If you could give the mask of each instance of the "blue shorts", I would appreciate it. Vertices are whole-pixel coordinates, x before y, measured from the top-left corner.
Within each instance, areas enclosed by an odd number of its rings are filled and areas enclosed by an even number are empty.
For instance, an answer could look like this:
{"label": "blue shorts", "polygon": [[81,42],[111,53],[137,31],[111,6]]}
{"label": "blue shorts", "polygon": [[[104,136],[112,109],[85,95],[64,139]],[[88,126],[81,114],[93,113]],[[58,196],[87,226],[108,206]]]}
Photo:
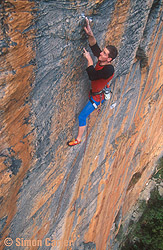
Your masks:
{"label": "blue shorts", "polygon": [[[89,115],[93,112],[95,108],[91,102],[90,103],[90,99],[88,102],[81,112],[78,118],[79,120],[79,126],[86,126],[86,120]],[[94,103],[96,103],[97,107],[100,103],[100,102],[96,102],[92,97],[90,98],[92,99]],[[101,102],[102,103],[105,101],[103,100]]]}

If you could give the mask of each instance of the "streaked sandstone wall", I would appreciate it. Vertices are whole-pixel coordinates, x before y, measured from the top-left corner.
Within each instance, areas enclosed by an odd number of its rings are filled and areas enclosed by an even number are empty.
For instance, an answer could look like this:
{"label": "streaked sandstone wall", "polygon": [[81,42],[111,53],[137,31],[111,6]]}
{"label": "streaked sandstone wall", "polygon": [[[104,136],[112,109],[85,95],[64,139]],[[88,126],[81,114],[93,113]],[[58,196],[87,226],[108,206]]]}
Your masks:
{"label": "streaked sandstone wall", "polygon": [[[22,249],[111,249],[112,242],[120,227],[121,220],[129,212],[152,173],[156,162],[162,153],[163,138],[162,119],[163,102],[162,97],[162,80],[163,76],[162,55],[162,6],[160,0],[132,1],[107,0],[101,1],[26,1],[0,1],[1,13],[1,58],[1,123],[1,186],[1,216],[0,221],[2,235],[1,248],[5,249],[4,241],[5,237],[11,237],[13,241],[12,249],[17,249],[16,242],[17,237],[33,241],[35,239],[42,241],[42,246],[34,243],[27,247],[23,244]],[[112,83],[113,96],[111,100],[104,104],[100,113],[95,111],[91,116],[88,130],[89,134],[86,146],[84,136],[82,144],[74,148],[67,147],[67,141],[77,134],[78,115],[88,99],[89,81],[85,71],[86,63],[82,55],[82,47],[88,48],[87,39],[82,29],[84,21],[82,17],[83,13],[93,19],[93,31],[102,48],[108,42],[116,45],[119,50],[119,55],[115,62],[116,73]],[[111,103],[116,103],[116,108],[110,109]],[[136,184],[132,182],[134,176],[138,176]],[[67,247],[68,242],[71,247]]]}
{"label": "streaked sandstone wall", "polygon": [[27,1],[1,1],[0,7],[1,13],[1,20],[0,24],[1,28],[0,65],[1,72],[0,76],[1,88],[1,164],[0,175],[1,219],[1,226],[2,240],[10,234],[12,221],[15,215],[19,213],[18,202],[23,181],[32,164],[32,157],[34,154],[34,147],[32,142],[35,137],[32,126],[30,117],[31,109],[31,104],[30,95],[32,90],[32,86],[34,82],[34,68],[35,52],[33,44],[33,40],[35,36],[35,31],[32,27],[34,18],[32,12],[35,5],[34,3]]}

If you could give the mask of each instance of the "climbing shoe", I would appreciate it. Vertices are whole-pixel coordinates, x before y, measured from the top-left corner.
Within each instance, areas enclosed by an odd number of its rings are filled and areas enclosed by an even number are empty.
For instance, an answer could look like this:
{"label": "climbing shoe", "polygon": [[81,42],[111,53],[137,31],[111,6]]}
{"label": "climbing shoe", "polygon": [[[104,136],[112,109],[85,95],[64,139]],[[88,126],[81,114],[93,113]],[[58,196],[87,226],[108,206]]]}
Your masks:
{"label": "climbing shoe", "polygon": [[70,146],[74,146],[81,143],[82,142],[77,140],[77,139],[73,139],[67,143],[69,147]]}

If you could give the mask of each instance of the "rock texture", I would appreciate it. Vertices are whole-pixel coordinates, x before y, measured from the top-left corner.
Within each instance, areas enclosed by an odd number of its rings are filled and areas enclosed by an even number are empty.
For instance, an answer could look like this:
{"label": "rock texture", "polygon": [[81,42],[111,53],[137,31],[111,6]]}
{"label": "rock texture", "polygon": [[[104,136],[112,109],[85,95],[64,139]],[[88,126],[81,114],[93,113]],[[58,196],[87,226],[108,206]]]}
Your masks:
{"label": "rock texture", "polygon": [[[5,1],[0,1],[1,19],[0,67],[1,71],[1,157],[0,188],[1,216],[0,220],[1,236],[1,249],[8,249],[5,237],[11,237],[13,241],[12,249],[17,249],[18,245],[27,249],[98,249],[111,249],[113,240],[119,229],[123,217],[125,217],[137,200],[141,191],[152,174],[157,160],[162,154],[163,137],[162,116],[163,111],[162,84],[163,75],[162,56],[163,37],[162,16],[162,2],[158,0],[128,0],[124,1],[118,0],[57,1],[52,0],[46,1],[15,0]],[[85,143],[86,134],[81,144],[74,148],[67,147],[67,141],[77,134],[78,116],[87,101],[90,82],[85,71],[86,63],[82,55],[82,47],[88,48],[88,42],[83,30],[84,21],[83,14],[93,19],[92,24],[95,36],[101,47],[108,43],[115,44],[120,52],[115,62],[116,73],[112,81],[113,94],[110,101],[105,103],[99,113],[95,111],[91,116],[88,131],[88,138]],[[112,103],[116,103],[115,108],[110,108]]]}

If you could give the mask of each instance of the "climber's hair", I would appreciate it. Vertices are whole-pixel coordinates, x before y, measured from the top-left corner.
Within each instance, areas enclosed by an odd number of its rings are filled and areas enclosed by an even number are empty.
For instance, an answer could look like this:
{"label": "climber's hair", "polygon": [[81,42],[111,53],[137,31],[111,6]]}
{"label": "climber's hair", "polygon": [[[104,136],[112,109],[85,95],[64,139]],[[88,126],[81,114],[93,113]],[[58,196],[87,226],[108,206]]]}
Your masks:
{"label": "climber's hair", "polygon": [[113,58],[111,59],[113,60],[117,57],[118,53],[118,51],[116,47],[112,45],[107,45],[106,48],[108,49],[110,53],[109,52],[109,57]]}

